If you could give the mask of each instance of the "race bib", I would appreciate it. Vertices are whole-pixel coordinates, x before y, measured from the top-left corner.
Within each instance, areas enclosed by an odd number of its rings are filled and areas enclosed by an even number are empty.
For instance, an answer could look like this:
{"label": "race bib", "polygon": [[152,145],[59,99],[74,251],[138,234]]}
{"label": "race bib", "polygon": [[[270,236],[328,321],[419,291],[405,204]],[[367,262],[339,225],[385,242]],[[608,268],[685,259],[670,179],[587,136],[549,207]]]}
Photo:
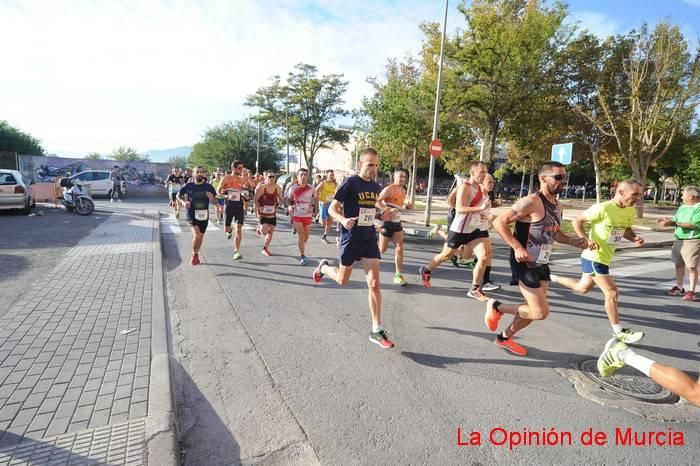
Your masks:
{"label": "race bib", "polygon": [[241,195],[240,191],[228,191],[227,198],[228,200],[233,201],[240,201],[241,199]]}
{"label": "race bib", "polygon": [[303,216],[308,214],[309,212],[309,204],[303,203],[297,203],[295,206],[295,216]]}
{"label": "race bib", "polygon": [[333,199],[334,195],[332,194],[328,194],[325,199],[325,203],[331,203]]}
{"label": "race bib", "polygon": [[358,221],[357,226],[373,226],[376,213],[376,208],[360,208],[359,210]]}
{"label": "race bib", "polygon": [[550,261],[550,259],[552,251],[552,245],[548,245],[544,244],[546,245],[541,245],[539,254],[536,261],[537,264],[548,264]]}
{"label": "race bib", "polygon": [[625,230],[613,229],[610,233],[607,243],[609,245],[616,245],[620,243],[624,237],[624,234]]}
{"label": "race bib", "polygon": [[262,212],[264,214],[274,214],[275,212],[275,206],[271,205],[265,205],[264,207],[263,205]]}
{"label": "race bib", "polygon": [[195,220],[202,221],[207,221],[208,219],[208,213],[209,215],[208,209],[197,209],[194,216]]}
{"label": "race bib", "polygon": [[479,229],[482,223],[480,214],[476,213],[478,214],[470,214],[469,217],[469,222],[467,228],[468,230],[472,230]]}
{"label": "race bib", "polygon": [[181,189],[181,185],[177,183],[172,183],[171,186],[171,190],[174,191],[179,191]]}
{"label": "race bib", "polygon": [[393,222],[397,223],[401,222],[401,213],[402,212],[398,211],[394,213]]}

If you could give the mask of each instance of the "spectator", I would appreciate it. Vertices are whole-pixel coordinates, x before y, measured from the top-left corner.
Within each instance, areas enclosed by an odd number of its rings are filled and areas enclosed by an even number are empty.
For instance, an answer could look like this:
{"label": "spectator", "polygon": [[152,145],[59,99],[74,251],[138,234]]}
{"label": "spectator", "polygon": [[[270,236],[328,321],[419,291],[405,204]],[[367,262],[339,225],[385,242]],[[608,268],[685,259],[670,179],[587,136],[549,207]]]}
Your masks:
{"label": "spectator", "polygon": [[110,202],[114,202],[114,198],[118,196],[118,202],[122,202],[123,193],[121,187],[121,177],[119,173],[119,166],[115,165],[110,173],[110,180],[112,183],[112,190],[110,200]]}

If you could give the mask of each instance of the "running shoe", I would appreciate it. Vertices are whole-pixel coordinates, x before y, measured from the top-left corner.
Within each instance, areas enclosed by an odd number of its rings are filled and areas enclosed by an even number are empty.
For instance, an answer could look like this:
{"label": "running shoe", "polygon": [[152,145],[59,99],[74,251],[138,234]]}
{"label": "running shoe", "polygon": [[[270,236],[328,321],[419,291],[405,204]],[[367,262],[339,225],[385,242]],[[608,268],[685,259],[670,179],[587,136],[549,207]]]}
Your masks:
{"label": "running shoe", "polygon": [[685,292],[682,299],[686,301],[695,301],[695,293],[689,290]]}
{"label": "running shoe", "polygon": [[175,218],[178,219],[179,219],[180,215],[180,213],[178,209],[175,214]]}
{"label": "running shoe", "polygon": [[408,283],[407,282],[400,273],[396,273],[393,279],[393,283],[402,286],[407,286]]}
{"label": "running shoe", "polygon": [[612,335],[620,341],[624,343],[630,344],[635,343],[642,339],[645,335],[644,332],[637,331],[633,331],[628,328],[624,328],[619,332]]}
{"label": "running shoe", "polygon": [[369,336],[369,340],[384,349],[389,349],[394,347],[394,343],[388,339],[388,335],[386,331],[382,329],[377,332],[372,332]]}
{"label": "running shoe", "polygon": [[266,247],[264,247],[261,252],[261,254],[268,257],[272,255],[268,248]]}
{"label": "running shoe", "polygon": [[423,285],[426,287],[431,287],[430,278],[431,280],[431,272],[425,267],[420,267],[419,271]]}
{"label": "running shoe", "polygon": [[679,286],[673,286],[673,288],[672,288],[666,292],[667,295],[672,296],[682,296],[685,294],[685,290],[682,288],[677,287]]}
{"label": "running shoe", "polygon": [[600,375],[607,378],[613,375],[615,371],[625,366],[624,363],[619,357],[620,352],[628,348],[626,344],[615,338],[609,340],[606,344],[603,352],[598,359],[597,364],[597,368]]}
{"label": "running shoe", "polygon": [[225,232],[226,239],[230,240],[232,237],[232,232]]}
{"label": "running shoe", "polygon": [[486,301],[490,298],[483,294],[481,289],[477,288],[478,289],[472,289],[468,290],[467,295],[472,298],[482,301]]}
{"label": "running shoe", "polygon": [[493,299],[489,299],[487,302],[485,318],[485,322],[488,329],[492,331],[496,331],[497,330],[500,319],[503,314],[496,309],[497,304],[499,304],[497,300]]}
{"label": "running shoe", "polygon": [[304,266],[307,265],[308,260],[306,256],[305,255],[301,255],[303,256],[300,256],[299,265],[300,265]]}
{"label": "running shoe", "polygon": [[500,339],[498,335],[494,341],[496,345],[501,347],[517,355],[521,356],[525,356],[528,354],[527,349],[513,341],[513,338],[505,339]]}
{"label": "running shoe", "polygon": [[240,252],[239,251],[235,251],[233,256],[233,260],[241,260],[242,258],[242,256]]}
{"label": "running shoe", "polygon": [[326,236],[324,236],[326,235],[322,236],[321,241],[326,244],[329,244],[329,242]]}
{"label": "running shoe", "polygon": [[191,265],[195,266],[200,264],[200,260],[199,259],[198,254],[193,254],[191,258]]}
{"label": "running shoe", "polygon": [[328,260],[324,259],[322,259],[319,263],[319,265],[314,269],[313,274],[313,279],[315,283],[320,283],[321,280],[324,275],[321,270],[324,265],[328,266]]}
{"label": "running shoe", "polygon": [[456,256],[452,256],[450,259],[451,263],[452,263],[453,267],[458,268],[459,268],[458,258]]}
{"label": "running shoe", "polygon": [[501,287],[500,285],[496,285],[489,281],[487,282],[486,282],[481,286],[481,290],[486,292],[490,291],[494,291],[500,289]]}
{"label": "running shoe", "polygon": [[459,261],[460,265],[466,266],[467,268],[474,269],[474,268],[476,264],[476,260],[475,259],[469,260],[464,260],[462,259]]}

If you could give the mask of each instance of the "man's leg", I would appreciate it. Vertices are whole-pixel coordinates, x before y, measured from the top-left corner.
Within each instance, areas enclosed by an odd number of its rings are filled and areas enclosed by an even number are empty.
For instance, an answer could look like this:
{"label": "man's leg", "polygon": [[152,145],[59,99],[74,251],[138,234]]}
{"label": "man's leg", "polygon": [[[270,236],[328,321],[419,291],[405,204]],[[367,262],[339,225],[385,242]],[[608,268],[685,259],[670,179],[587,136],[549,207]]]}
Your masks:
{"label": "man's leg", "polygon": [[363,268],[365,272],[368,289],[368,301],[372,322],[372,332],[378,332],[381,328],[381,296],[379,276],[380,266],[379,259],[362,258],[362,262]]}
{"label": "man's leg", "polygon": [[452,249],[449,245],[445,244],[442,251],[438,254],[433,257],[431,261],[426,268],[430,272],[436,268],[442,263],[448,260],[456,253],[457,249]]}
{"label": "man's leg", "polygon": [[322,274],[326,275],[336,282],[337,284],[342,286],[347,284],[351,275],[352,271],[352,266],[345,266],[341,265],[338,267],[332,267],[324,264],[320,271]]}
{"label": "man's leg", "polygon": [[200,230],[199,226],[192,226],[192,251],[193,255],[198,254],[202,244],[204,234]]}
{"label": "man's leg", "polygon": [[264,248],[268,248],[271,242],[275,227],[274,225],[267,224],[263,224],[265,225],[262,225],[262,232],[264,236]]}
{"label": "man's leg", "polygon": [[310,237],[311,227],[312,227],[311,223],[304,225],[304,242],[308,242],[308,241]]}
{"label": "man's leg", "polygon": [[390,239],[386,237],[380,233],[379,236],[378,245],[381,254],[384,254],[388,248],[389,240]]}
{"label": "man's leg", "polygon": [[483,238],[481,238],[473,241],[470,245],[473,249],[474,254],[477,258],[477,262],[474,268],[472,276],[472,288],[479,288],[482,282],[486,267],[491,255],[491,249],[490,240]]}
{"label": "man's leg", "polygon": [[685,289],[684,288],[684,279],[686,267],[684,263],[680,263],[675,265],[675,270],[677,287],[681,290]]}
{"label": "man's leg", "polygon": [[565,287],[570,289],[575,292],[579,293],[584,294],[590,291],[594,284],[593,276],[591,274],[587,274],[583,273],[580,279],[578,280],[553,274],[551,275],[552,281]]}
{"label": "man's leg", "polygon": [[615,281],[608,275],[603,275],[595,274],[592,278],[604,294],[605,298],[605,305],[604,303],[605,311],[612,326],[619,325],[618,300],[619,293]]}
{"label": "man's leg", "polygon": [[700,266],[692,268],[688,268],[689,282],[689,290],[687,291],[695,292],[697,283],[698,276],[698,272],[700,268]]}
{"label": "man's leg", "polygon": [[[392,241],[394,245],[395,255],[395,274],[401,274],[402,272],[404,257],[404,235],[403,231],[397,231],[392,237]],[[381,251],[382,253],[385,251]]]}
{"label": "man's leg", "polygon": [[[234,216],[234,208],[227,200],[224,211],[225,215],[225,231],[229,236],[232,232],[232,223]],[[230,240],[230,235],[229,238]]]}
{"label": "man's leg", "polygon": [[498,306],[497,310],[503,313],[511,314],[515,316],[510,326],[504,330],[502,337],[509,339],[519,331],[527,326],[535,320],[543,320],[547,318],[549,314],[549,307],[546,295],[548,288],[548,282],[541,281],[541,288],[529,288],[520,283],[519,286],[521,293],[525,299],[527,304],[523,305],[502,305]]}
{"label": "man's leg", "polygon": [[242,240],[242,236],[243,224],[236,223],[236,227],[235,240],[234,245],[235,243],[235,250],[239,252],[240,248]]}
{"label": "man's leg", "polygon": [[293,227],[296,230],[298,239],[298,249],[301,257],[305,255],[305,232],[304,225],[299,222],[294,222]]}

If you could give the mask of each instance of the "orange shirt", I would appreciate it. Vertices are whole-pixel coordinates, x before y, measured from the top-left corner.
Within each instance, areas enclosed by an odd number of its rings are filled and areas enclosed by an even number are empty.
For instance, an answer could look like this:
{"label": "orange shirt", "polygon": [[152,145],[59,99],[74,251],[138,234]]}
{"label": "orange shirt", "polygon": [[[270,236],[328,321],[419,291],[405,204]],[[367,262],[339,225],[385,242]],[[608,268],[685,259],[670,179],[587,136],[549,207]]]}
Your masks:
{"label": "orange shirt", "polygon": [[406,192],[404,188],[400,186],[392,184],[388,188],[387,194],[384,199],[385,203],[394,206],[398,208],[403,208],[406,196]]}

